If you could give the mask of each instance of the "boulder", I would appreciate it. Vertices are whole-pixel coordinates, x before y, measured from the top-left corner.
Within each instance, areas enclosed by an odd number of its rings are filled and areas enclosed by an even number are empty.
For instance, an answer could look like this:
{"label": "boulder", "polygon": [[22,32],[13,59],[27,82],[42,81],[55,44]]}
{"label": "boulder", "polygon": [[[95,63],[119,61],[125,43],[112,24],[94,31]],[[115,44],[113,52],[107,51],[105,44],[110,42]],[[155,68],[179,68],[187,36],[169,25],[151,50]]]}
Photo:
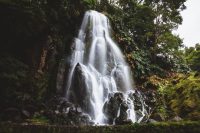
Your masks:
{"label": "boulder", "polygon": [[[113,94],[115,95],[110,94],[110,97],[108,101],[104,104],[103,111],[108,120],[109,125],[110,124],[113,124],[115,119],[117,118],[118,112],[120,109],[121,105],[124,100],[124,97],[122,93],[121,92],[117,92],[115,93]],[[126,106],[122,107],[122,109],[127,107],[124,107]]]}
{"label": "boulder", "polygon": [[78,105],[73,104],[69,102],[66,98],[62,97],[53,97],[55,98],[51,99],[49,103],[47,103],[51,105],[41,114],[47,117],[53,123],[64,125],[73,125],[75,126],[80,125],[78,126],[85,125],[93,125],[94,123],[92,122],[90,117],[82,111],[81,107]]}
{"label": "boulder", "polygon": [[180,118],[182,117],[176,116],[175,117],[171,119],[171,121],[178,122],[178,121],[182,121],[184,119]]}
{"label": "boulder", "polygon": [[120,106],[119,112],[119,116],[116,118],[115,123],[117,125],[121,125],[128,124],[132,123],[132,121],[128,119],[128,113],[127,115],[128,106],[125,101],[123,101]]}
{"label": "boulder", "polygon": [[91,93],[89,89],[90,87],[90,83],[86,82],[88,76],[87,74],[82,67],[80,63],[77,63],[76,68],[75,66],[74,74],[73,74],[71,87],[69,91],[69,101],[78,105],[82,108],[83,111],[93,116],[94,111],[92,107],[91,99]]}

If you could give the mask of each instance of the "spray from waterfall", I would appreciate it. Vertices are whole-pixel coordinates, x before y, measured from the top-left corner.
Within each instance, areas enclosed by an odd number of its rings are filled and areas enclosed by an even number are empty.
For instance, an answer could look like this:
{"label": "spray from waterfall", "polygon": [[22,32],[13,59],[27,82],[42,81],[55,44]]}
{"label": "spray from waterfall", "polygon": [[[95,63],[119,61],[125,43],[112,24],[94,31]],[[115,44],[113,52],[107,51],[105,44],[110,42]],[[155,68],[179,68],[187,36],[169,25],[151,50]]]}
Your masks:
{"label": "spray from waterfall", "polygon": [[[70,65],[70,70],[67,81],[66,92],[66,98],[71,102],[78,105],[82,108],[83,112],[89,115],[94,122],[100,124],[106,124],[110,121],[114,123],[118,118],[122,118],[123,113],[122,110],[125,109],[125,117],[123,119],[131,120],[133,122],[139,122],[145,115],[145,109],[142,107],[140,110],[141,114],[139,117],[135,111],[134,99],[133,95],[135,92],[133,85],[133,81],[131,77],[131,72],[129,67],[124,59],[123,55],[117,45],[112,39],[110,33],[110,26],[108,18],[104,15],[96,11],[91,10],[86,12],[80,29],[78,35],[74,42]],[[117,113],[110,116],[112,112],[111,110],[117,108]],[[142,105],[142,101],[141,99],[141,107]]]}

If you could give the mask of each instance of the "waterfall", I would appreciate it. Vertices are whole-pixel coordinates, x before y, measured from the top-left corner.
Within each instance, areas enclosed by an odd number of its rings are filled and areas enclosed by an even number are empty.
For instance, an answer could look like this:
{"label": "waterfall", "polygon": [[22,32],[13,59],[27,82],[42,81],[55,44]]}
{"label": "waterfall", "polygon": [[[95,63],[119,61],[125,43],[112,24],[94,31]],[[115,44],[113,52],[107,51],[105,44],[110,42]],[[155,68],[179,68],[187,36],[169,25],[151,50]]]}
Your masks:
{"label": "waterfall", "polygon": [[[70,63],[70,70],[67,81],[66,92],[66,98],[71,102],[81,107],[84,113],[88,114],[95,123],[102,124],[107,124],[109,120],[112,121],[116,121],[117,118],[121,117],[120,114],[123,114],[122,109],[125,108],[125,112],[127,117],[123,119],[131,120],[133,122],[138,122],[144,117],[145,111],[144,107],[140,108],[141,115],[138,119],[135,111],[134,102],[135,98],[131,95],[135,93],[133,85],[133,81],[131,77],[131,72],[129,67],[124,59],[123,55],[116,43],[112,40],[110,30],[110,26],[108,18],[103,14],[96,11],[91,10],[86,12],[80,29],[77,38],[75,38],[72,48],[72,53]],[[118,109],[116,115],[108,116],[113,112],[108,110],[111,108],[114,109],[114,108]],[[109,104],[114,101],[111,99],[115,99],[116,106]],[[121,101],[119,100],[121,97]],[[125,107],[127,106],[127,110]],[[113,119],[111,118],[116,117]]]}

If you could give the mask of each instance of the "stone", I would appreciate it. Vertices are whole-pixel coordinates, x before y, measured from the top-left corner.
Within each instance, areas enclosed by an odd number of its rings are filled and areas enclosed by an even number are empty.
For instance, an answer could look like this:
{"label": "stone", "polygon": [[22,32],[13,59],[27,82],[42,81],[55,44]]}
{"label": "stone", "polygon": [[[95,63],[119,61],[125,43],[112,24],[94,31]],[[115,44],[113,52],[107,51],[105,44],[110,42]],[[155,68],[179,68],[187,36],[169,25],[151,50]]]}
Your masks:
{"label": "stone", "polygon": [[184,120],[181,118],[182,117],[176,116],[175,117],[171,119],[171,121],[175,121],[176,122]]}
{"label": "stone", "polygon": [[153,119],[149,119],[148,122],[149,123],[156,123],[159,122]]}
{"label": "stone", "polygon": [[91,121],[91,119],[88,114],[83,113],[82,108],[78,105],[73,104],[69,102],[66,98],[60,97],[53,97],[49,102],[50,106],[48,106],[48,107],[42,114],[48,118],[53,123],[64,125],[80,126],[85,125],[91,125],[95,124]]}
{"label": "stone", "polygon": [[[106,116],[108,120],[109,125],[114,123],[116,118],[118,119],[118,121],[126,120],[127,118],[127,112],[126,112],[128,108],[128,105],[123,101],[125,100],[123,94],[121,92],[117,92],[113,94],[111,94],[109,95],[110,99],[104,104],[103,111]],[[119,116],[118,118],[118,114],[119,112]]]}
{"label": "stone", "polygon": [[71,88],[69,90],[69,101],[78,105],[82,108],[83,111],[89,114],[91,114],[91,116],[94,116],[94,111],[92,107],[92,103],[90,99],[92,99],[91,96],[89,88],[90,88],[90,84],[86,82],[87,76],[87,75],[84,71],[81,65],[82,64],[77,63],[76,68],[75,66],[74,75],[73,73]]}
{"label": "stone", "polygon": [[124,121],[128,119],[128,113],[127,115],[128,105],[124,102],[122,102],[120,106],[120,110],[118,111],[120,111],[119,118],[120,120]]}

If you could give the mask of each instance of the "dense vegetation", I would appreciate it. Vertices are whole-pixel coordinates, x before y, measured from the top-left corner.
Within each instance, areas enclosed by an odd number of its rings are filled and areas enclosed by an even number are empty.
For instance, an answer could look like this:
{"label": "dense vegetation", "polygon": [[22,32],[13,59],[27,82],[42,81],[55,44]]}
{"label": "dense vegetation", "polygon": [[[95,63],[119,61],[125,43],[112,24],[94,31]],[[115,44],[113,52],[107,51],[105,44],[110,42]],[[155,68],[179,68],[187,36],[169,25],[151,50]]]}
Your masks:
{"label": "dense vegetation", "polygon": [[165,96],[167,103],[168,110],[183,118],[195,120],[198,120],[200,117],[200,109],[199,104],[200,98],[199,100],[200,88],[199,84],[200,82],[200,75],[197,73],[190,73],[192,74],[184,75],[180,75],[180,74],[175,77],[173,77],[173,79],[170,84],[163,88],[163,92]]}
{"label": "dense vegetation", "polygon": [[77,33],[85,11],[92,9],[102,12],[108,16],[113,29],[114,38],[118,43],[131,67],[136,83],[137,88],[141,90],[145,93],[150,92],[157,100],[151,113],[154,120],[159,116],[163,120],[169,120],[175,116],[179,116],[184,119],[199,120],[200,116],[200,87],[199,76],[200,66],[199,62],[200,56],[200,47],[198,43],[195,48],[183,48],[182,39],[177,35],[172,34],[172,30],[176,29],[182,22],[182,18],[180,12],[186,8],[184,4],[185,0],[118,0],[116,4],[113,0],[101,0],[101,3],[94,0],[0,0],[0,15],[1,19],[0,24],[0,102],[0,120],[5,121],[10,120],[20,122],[27,120],[32,122],[39,119],[43,122],[64,123],[60,117],[50,119],[43,115],[44,110],[50,109],[51,102],[53,97],[62,95],[62,89],[65,85],[64,79],[67,72],[65,68],[66,67],[66,59],[70,53],[70,48],[74,37]]}

